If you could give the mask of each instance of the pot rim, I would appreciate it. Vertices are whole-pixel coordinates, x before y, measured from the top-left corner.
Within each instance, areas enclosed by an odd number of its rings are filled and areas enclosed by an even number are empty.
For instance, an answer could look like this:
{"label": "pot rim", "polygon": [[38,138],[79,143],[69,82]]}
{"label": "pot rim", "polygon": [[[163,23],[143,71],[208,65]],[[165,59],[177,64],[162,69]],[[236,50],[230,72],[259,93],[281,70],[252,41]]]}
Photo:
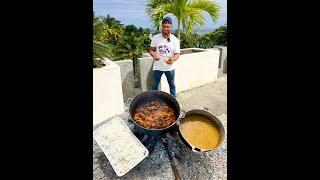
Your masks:
{"label": "pot rim", "polygon": [[131,106],[131,102],[139,96],[142,96],[143,94],[155,92],[162,93],[168,95],[173,99],[171,100],[174,100],[178,106],[179,111],[179,115],[180,116],[176,117],[176,121],[169,126],[164,128],[159,129],[151,128],[146,128],[142,126],[135,122],[135,121],[131,115],[129,111],[130,116],[130,120],[136,125],[141,128],[149,131],[159,131],[166,130],[177,124],[180,120],[182,115],[183,117],[184,115],[184,110],[181,109],[180,105],[176,99],[166,92],[157,90],[147,90],[149,91],[145,91],[140,93],[133,97],[131,101],[130,100],[129,108],[129,110]]}
{"label": "pot rim", "polygon": [[[221,121],[212,113],[208,110],[204,109],[193,109],[185,113],[185,117],[180,120],[179,125],[179,135],[180,135],[183,142],[192,149],[193,152],[200,153],[204,153],[214,151],[220,148],[222,145],[225,139],[225,130],[223,125]],[[201,111],[207,113],[208,113],[216,119],[218,123],[218,126],[220,126],[222,130],[221,133],[220,130],[219,132],[219,137],[222,138],[219,142],[217,146],[211,149],[205,149],[199,148],[191,144],[185,139],[181,130],[181,125],[183,122],[185,118],[186,117],[191,115],[187,113],[192,113],[192,115],[196,115],[195,114],[202,116],[204,115],[196,113],[193,114],[193,111]],[[212,120],[209,119],[211,122]],[[207,119],[208,118],[204,117],[205,118]]]}

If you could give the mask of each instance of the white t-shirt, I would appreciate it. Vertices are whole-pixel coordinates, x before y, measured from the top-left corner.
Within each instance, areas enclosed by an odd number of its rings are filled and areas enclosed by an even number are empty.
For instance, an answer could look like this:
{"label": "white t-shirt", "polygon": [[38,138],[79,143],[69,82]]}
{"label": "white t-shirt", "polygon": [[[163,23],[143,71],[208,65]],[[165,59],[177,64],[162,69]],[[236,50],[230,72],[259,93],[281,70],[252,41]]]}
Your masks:
{"label": "white t-shirt", "polygon": [[161,57],[159,61],[154,61],[153,68],[153,70],[168,71],[174,70],[175,68],[175,63],[171,64],[171,65],[166,63],[164,58],[165,56],[169,56],[173,57],[174,53],[180,53],[180,43],[178,39],[172,34],[170,34],[170,42],[168,42],[168,40],[162,36],[162,33],[155,35],[154,38],[153,38],[150,46],[152,47],[156,47],[156,51],[160,56]]}

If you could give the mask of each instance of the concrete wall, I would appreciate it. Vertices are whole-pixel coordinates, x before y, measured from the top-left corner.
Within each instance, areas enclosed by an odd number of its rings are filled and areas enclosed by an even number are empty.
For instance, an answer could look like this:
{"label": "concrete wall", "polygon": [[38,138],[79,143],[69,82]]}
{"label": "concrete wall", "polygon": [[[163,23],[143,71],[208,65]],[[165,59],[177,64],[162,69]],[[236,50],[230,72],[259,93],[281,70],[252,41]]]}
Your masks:
{"label": "concrete wall", "polygon": [[223,73],[227,74],[227,57],[224,61],[223,66]]}
{"label": "concrete wall", "polygon": [[135,96],[134,78],[133,69],[133,61],[130,59],[126,60],[114,61],[116,64],[120,66],[121,75],[122,87],[124,101],[128,100],[126,99]]}
{"label": "concrete wall", "polygon": [[146,91],[151,89],[152,79],[153,81],[152,75],[153,59],[150,57],[146,57],[142,58],[139,58],[138,63],[138,64],[140,71],[140,86],[142,91]]}
{"label": "concrete wall", "polygon": [[[190,48],[183,50],[179,59],[176,63],[175,77],[176,91],[177,93],[214,81],[217,79],[219,61],[220,51],[217,49],[207,49],[193,48]],[[161,85],[160,90],[170,93],[169,88],[166,77],[163,74],[161,81]]]}
{"label": "concrete wall", "polygon": [[142,56],[142,58],[147,57],[151,57],[149,53],[143,53]]}
{"label": "concrete wall", "polygon": [[219,68],[222,72],[223,73],[227,73],[227,47],[225,46],[213,46],[216,47],[212,49],[218,48],[219,49],[221,53],[220,55]]}
{"label": "concrete wall", "polygon": [[206,49],[198,48],[184,48],[186,49],[181,49],[180,55],[188,54],[193,53],[202,52]]}
{"label": "concrete wall", "polygon": [[120,66],[109,60],[106,60],[106,66],[102,68],[97,68],[93,69],[93,125],[95,125],[110,117],[124,112],[124,107],[122,91],[121,79]]}

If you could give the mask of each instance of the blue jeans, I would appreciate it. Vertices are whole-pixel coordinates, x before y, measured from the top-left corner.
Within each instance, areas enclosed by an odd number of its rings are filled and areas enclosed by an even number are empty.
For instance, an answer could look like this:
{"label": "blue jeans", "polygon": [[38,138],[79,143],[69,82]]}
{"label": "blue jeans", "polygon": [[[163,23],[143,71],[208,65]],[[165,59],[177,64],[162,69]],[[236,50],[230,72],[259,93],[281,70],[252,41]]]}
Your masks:
{"label": "blue jeans", "polygon": [[158,90],[158,88],[161,78],[161,77],[164,72],[167,79],[170,89],[170,94],[174,97],[176,97],[176,89],[174,81],[175,71],[176,70],[168,71],[164,71],[154,70],[153,73],[153,82],[151,88],[153,90]]}

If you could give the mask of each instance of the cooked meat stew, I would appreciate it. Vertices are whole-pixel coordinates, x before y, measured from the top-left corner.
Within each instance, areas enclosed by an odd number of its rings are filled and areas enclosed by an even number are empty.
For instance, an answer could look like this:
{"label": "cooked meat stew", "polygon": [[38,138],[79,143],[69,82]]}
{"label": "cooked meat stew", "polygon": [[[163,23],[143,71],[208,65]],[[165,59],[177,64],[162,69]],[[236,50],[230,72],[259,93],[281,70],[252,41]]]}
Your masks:
{"label": "cooked meat stew", "polygon": [[151,129],[160,129],[165,128],[173,124],[176,120],[175,113],[174,115],[174,110],[165,104],[165,103],[154,101],[150,102],[148,102],[148,103],[139,107],[136,111],[134,117],[135,122],[141,126],[145,128]]}

